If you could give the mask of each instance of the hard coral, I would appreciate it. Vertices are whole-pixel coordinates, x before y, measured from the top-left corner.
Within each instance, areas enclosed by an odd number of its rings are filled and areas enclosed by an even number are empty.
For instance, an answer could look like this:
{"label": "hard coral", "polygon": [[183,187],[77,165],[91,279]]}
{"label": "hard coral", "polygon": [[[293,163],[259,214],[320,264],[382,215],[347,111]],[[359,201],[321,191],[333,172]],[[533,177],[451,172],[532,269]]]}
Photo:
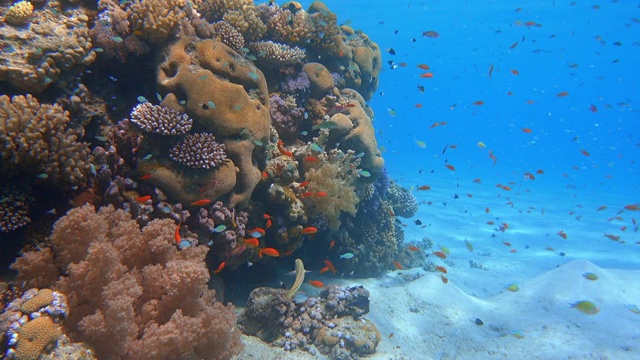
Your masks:
{"label": "hard coral", "polygon": [[135,0],[131,6],[131,14],[130,21],[133,30],[140,32],[141,36],[153,43],[161,43],[167,40],[171,34],[176,28],[182,19],[186,16],[184,10],[187,4],[187,0],[157,0],[153,1]]}
{"label": "hard coral", "polygon": [[305,50],[296,46],[292,47],[285,44],[276,43],[272,41],[261,41],[257,42],[253,42],[248,45],[251,52],[258,55],[256,62],[259,67],[279,68],[279,67],[296,63],[301,61],[305,58],[306,54]]}
{"label": "hard coral", "polygon": [[88,26],[89,18],[81,9],[67,9],[60,11],[50,4],[34,12],[29,28],[23,27],[0,26],[0,37],[3,41],[3,50],[0,54],[0,81],[6,81],[18,87],[31,92],[41,92],[59,79],[63,73],[72,73],[82,71],[85,65],[89,65],[96,59],[96,53],[91,50],[92,46]]}
{"label": "hard coral", "polygon": [[29,1],[23,0],[15,3],[11,6],[9,8],[5,14],[4,18],[5,22],[12,25],[17,26],[23,25],[28,22],[33,12],[33,5]]}
{"label": "hard coral", "polygon": [[170,158],[192,168],[199,168],[206,169],[213,168],[221,164],[226,158],[225,148],[223,144],[216,143],[214,135],[208,133],[198,133],[194,134],[189,134],[185,137],[184,141],[179,143],[170,150]]}
{"label": "hard coral", "polygon": [[145,102],[135,106],[131,113],[131,121],[137,125],[143,130],[147,132],[163,135],[181,135],[191,130],[193,120],[187,115],[163,106],[155,105]]}
{"label": "hard coral", "polygon": [[7,96],[0,96],[0,153],[2,157],[2,166],[3,171],[11,172],[17,169],[31,173],[59,184],[78,185],[85,182],[90,171],[91,154],[87,144],[79,141],[77,133],[68,127],[70,120],[68,112],[58,105],[40,104],[34,96],[15,96],[11,99]]}
{"label": "hard coral", "polygon": [[12,185],[2,184],[0,187],[0,233],[12,231],[29,223],[31,220],[29,216],[29,204],[33,199],[29,188],[21,185]]}
{"label": "hard coral", "polygon": [[[209,273],[204,260],[208,248],[199,246],[178,250],[173,237],[176,224],[170,220],[154,220],[140,230],[135,221],[124,211],[106,207],[96,212],[92,206],[86,205],[70,211],[55,224],[51,239],[51,246],[56,255],[54,260],[52,251],[45,253],[42,262],[55,263],[60,277],[52,283],[53,288],[67,294],[72,311],[64,325],[71,339],[84,341],[93,346],[100,358],[123,359],[173,359],[192,356],[205,359],[227,359],[239,352],[241,345],[238,331],[234,328],[235,316],[232,309],[214,301],[215,293],[207,288]],[[19,271],[19,281],[32,281],[30,267],[36,265],[19,260],[12,266]],[[29,252],[24,255],[28,258],[34,252]]]}
{"label": "hard coral", "polygon": [[[223,176],[234,176],[233,191],[227,187],[226,192],[214,194],[210,199],[215,199],[229,192],[229,203],[231,207],[247,202],[261,178],[260,162],[264,150],[260,147],[269,142],[270,127],[268,91],[265,78],[261,71],[248,60],[223,43],[212,40],[199,41],[191,39],[185,39],[169,47],[165,61],[160,65],[157,78],[160,91],[166,93],[163,105],[178,111],[185,112],[194,120],[194,128],[213,134],[220,143],[224,144],[232,172]],[[184,197],[174,199],[182,202],[199,200],[203,194],[197,191],[209,182],[191,187],[181,185],[186,192]],[[150,180],[169,195],[178,195],[167,188],[168,182],[156,182],[155,177]],[[170,166],[161,165],[167,176],[175,176],[176,170]],[[190,181],[197,180],[195,176],[185,175],[181,181]]]}

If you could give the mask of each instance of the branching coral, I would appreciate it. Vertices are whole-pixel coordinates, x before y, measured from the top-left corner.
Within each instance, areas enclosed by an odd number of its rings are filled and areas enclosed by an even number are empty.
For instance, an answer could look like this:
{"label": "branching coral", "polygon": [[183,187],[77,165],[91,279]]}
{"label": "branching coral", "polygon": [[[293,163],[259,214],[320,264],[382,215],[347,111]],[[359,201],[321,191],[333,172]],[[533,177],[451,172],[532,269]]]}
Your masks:
{"label": "branching coral", "polygon": [[245,40],[241,33],[232,26],[232,25],[225,21],[219,21],[211,25],[215,33],[215,38],[220,41],[224,43],[236,51],[241,51],[245,44]]}
{"label": "branching coral", "polygon": [[225,146],[215,141],[215,136],[209,133],[187,134],[184,140],[171,149],[170,156],[173,160],[177,161],[182,164],[190,167],[206,169],[213,168],[219,165],[226,159]]}
{"label": "branching coral", "polygon": [[180,135],[188,132],[191,128],[193,121],[188,115],[179,112],[159,105],[154,105],[148,102],[145,102],[135,106],[131,113],[131,121],[137,125],[143,130],[147,132],[163,135]]}
{"label": "branching coral", "polygon": [[[53,281],[52,288],[67,295],[71,312],[64,325],[70,337],[91,344],[100,358],[123,359],[173,359],[192,356],[205,359],[227,359],[239,352],[241,345],[238,331],[234,328],[235,316],[232,308],[214,301],[215,293],[207,288],[209,276],[204,260],[208,248],[199,246],[178,250],[173,237],[176,226],[172,220],[153,220],[141,230],[126,212],[109,207],[101,208],[97,213],[90,204],[72,210],[55,224],[51,239],[51,248],[26,253],[11,266],[19,272],[18,280],[29,283],[43,279],[33,279],[33,268],[49,264],[57,269],[58,279]],[[39,257],[39,264],[31,263]]]}
{"label": "branching coral", "polygon": [[91,158],[90,151],[86,143],[76,141],[78,137],[77,133],[68,127],[70,121],[68,112],[58,105],[41,104],[31,95],[25,96],[15,96],[11,99],[7,96],[0,96],[0,153],[2,157],[2,170],[11,171],[18,169],[58,183],[76,185],[85,182],[90,171],[90,164]]}
{"label": "branching coral", "polygon": [[296,63],[301,61],[305,58],[306,54],[305,50],[296,46],[292,47],[285,44],[276,43],[272,41],[261,41],[257,42],[253,42],[248,45],[252,53],[257,54],[256,62],[258,66],[263,67],[278,68],[282,66]]}

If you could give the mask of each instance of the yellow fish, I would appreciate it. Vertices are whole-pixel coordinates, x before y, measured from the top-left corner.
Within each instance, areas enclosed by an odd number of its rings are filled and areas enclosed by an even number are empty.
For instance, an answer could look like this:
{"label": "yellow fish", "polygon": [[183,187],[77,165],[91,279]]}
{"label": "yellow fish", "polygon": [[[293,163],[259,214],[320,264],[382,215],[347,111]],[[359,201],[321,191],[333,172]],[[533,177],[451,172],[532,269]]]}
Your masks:
{"label": "yellow fish", "polygon": [[480,140],[477,144],[478,147],[481,148],[486,148],[486,145],[481,141]]}
{"label": "yellow fish", "polygon": [[519,288],[517,284],[509,284],[507,287],[508,290],[512,292],[516,292],[520,289]]}
{"label": "yellow fish", "polygon": [[450,255],[450,249],[444,246],[440,245],[439,246],[439,247],[443,253],[447,254],[445,255]]}
{"label": "yellow fish", "polygon": [[583,313],[590,315],[592,315],[596,314],[600,312],[600,308],[597,305],[590,301],[584,300],[571,304],[571,308],[575,308]]}
{"label": "yellow fish", "polygon": [[597,275],[593,273],[589,272],[585,273],[583,275],[584,278],[589,280],[594,281],[598,279]]}

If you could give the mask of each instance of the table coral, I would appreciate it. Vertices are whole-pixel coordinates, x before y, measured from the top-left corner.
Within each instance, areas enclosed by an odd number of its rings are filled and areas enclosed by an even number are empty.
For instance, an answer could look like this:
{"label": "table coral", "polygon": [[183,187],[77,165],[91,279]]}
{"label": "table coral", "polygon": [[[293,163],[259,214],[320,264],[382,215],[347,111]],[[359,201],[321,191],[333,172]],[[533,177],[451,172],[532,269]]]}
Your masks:
{"label": "table coral", "polygon": [[11,97],[5,96],[0,96],[0,153],[2,157],[2,170],[11,173],[18,170],[36,175],[58,184],[77,185],[86,182],[90,171],[91,154],[87,144],[78,140],[78,133],[68,127],[70,121],[69,113],[57,104],[40,104],[35,97],[28,95]]}
{"label": "table coral", "polygon": [[204,359],[227,359],[239,352],[241,345],[238,331],[234,328],[235,316],[232,308],[214,301],[215,293],[207,288],[209,272],[204,261],[208,248],[199,246],[178,250],[174,239],[175,223],[168,219],[152,221],[141,230],[128,213],[107,206],[96,212],[93,206],[86,205],[71,210],[54,225],[49,251],[28,252],[11,266],[19,272],[19,281],[33,281],[31,267],[43,265],[30,262],[35,253],[43,253],[39,262],[57,264],[59,278],[53,281],[52,288],[67,294],[71,312],[63,325],[71,339],[84,341],[94,347],[99,358],[174,359],[184,356],[192,356]]}
{"label": "table coral", "polygon": [[84,66],[90,65],[96,59],[96,53],[92,50],[92,45],[88,30],[89,17],[80,9],[68,9],[62,11],[51,4],[47,5],[34,11],[29,27],[0,26],[0,46],[3,50],[0,54],[0,81],[6,81],[18,87],[31,92],[41,92],[60,79],[62,73],[74,73],[84,70]]}

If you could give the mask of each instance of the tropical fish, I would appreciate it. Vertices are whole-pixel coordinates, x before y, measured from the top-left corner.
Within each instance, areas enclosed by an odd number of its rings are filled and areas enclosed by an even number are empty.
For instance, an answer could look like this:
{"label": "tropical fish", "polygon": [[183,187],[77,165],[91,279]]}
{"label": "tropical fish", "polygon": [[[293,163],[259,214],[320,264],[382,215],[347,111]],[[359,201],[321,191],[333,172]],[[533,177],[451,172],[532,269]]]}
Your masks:
{"label": "tropical fish", "polygon": [[568,235],[562,230],[560,230],[557,234],[564,239],[567,239],[568,237]]}
{"label": "tropical fish", "polygon": [[439,245],[440,250],[445,254],[448,255],[450,254],[450,252],[449,248],[445,247],[446,246]]}
{"label": "tropical fish", "polygon": [[211,201],[210,199],[203,199],[201,200],[200,200],[190,203],[191,206],[204,206],[212,202]]}
{"label": "tropical fish", "polygon": [[226,264],[227,263],[223,261],[213,273],[216,274],[220,273],[224,268]]}
{"label": "tropical fish", "polygon": [[635,314],[640,314],[640,310],[636,305],[630,304],[625,304],[624,306],[630,311]]}
{"label": "tropical fish", "polygon": [[516,69],[511,69],[510,71],[512,74],[517,76],[518,74],[519,76],[519,71]]}
{"label": "tropical fish", "polygon": [[259,249],[259,256],[261,259],[263,255],[266,255],[272,257],[278,257],[280,254],[276,249],[272,248],[261,248],[263,249]]}
{"label": "tropical fish", "polygon": [[319,288],[321,288],[325,286],[321,281],[315,280],[309,280],[308,283],[313,286]]}
{"label": "tropical fish", "polygon": [[517,337],[515,338],[520,339],[524,338],[524,335],[522,331],[518,330],[513,330],[508,333],[512,336]]}
{"label": "tropical fish", "polygon": [[620,237],[621,236],[618,236],[610,234],[604,233],[604,235],[602,236],[606,237],[611,240],[615,241],[619,241]]}
{"label": "tropical fish", "polygon": [[437,38],[440,36],[438,32],[431,30],[427,31],[423,31],[422,36],[424,37],[433,38]]}
{"label": "tropical fish", "polygon": [[174,237],[177,244],[179,244],[181,242],[180,231],[180,224],[178,224],[175,231]]}
{"label": "tropical fish", "polygon": [[446,268],[445,268],[441,266],[435,266],[435,269],[440,272],[446,274],[447,272]]}
{"label": "tropical fish", "polygon": [[510,292],[515,292],[519,291],[519,286],[516,284],[510,284],[506,286],[507,290],[512,291]]}
{"label": "tropical fish", "polygon": [[260,244],[259,240],[256,238],[250,238],[244,240],[244,244],[251,247],[258,247]]}
{"label": "tropical fish", "polygon": [[141,175],[140,180],[149,180],[152,176],[152,174],[146,174],[142,176]]}
{"label": "tropical fish", "polygon": [[580,152],[585,156],[589,157],[590,155],[590,154],[587,150],[581,149]]}
{"label": "tropical fish", "polygon": [[141,196],[136,198],[135,200],[140,203],[146,203],[149,199],[150,201],[151,197],[150,195],[145,195],[147,196]]}
{"label": "tropical fish", "polygon": [[465,240],[464,240],[466,248],[469,250],[467,251],[473,252],[474,250],[473,246],[469,241]]}
{"label": "tropical fish", "polygon": [[522,128],[522,131],[526,133],[532,133],[532,129],[528,128]]}
{"label": "tropical fish", "polygon": [[424,185],[420,186],[416,189],[419,190],[423,191],[426,190],[430,190],[431,188],[431,187],[427,185]]}
{"label": "tropical fish", "polygon": [[219,233],[225,231],[227,228],[227,226],[223,224],[220,224],[212,230],[210,231],[213,233]]}
{"label": "tropical fish", "polygon": [[474,102],[471,104],[478,106],[483,105],[484,103],[484,101],[480,100],[478,100]]}
{"label": "tropical fish", "polygon": [[441,281],[445,284],[447,284],[449,280],[448,279],[448,278],[441,274],[440,273]]}
{"label": "tropical fish", "polygon": [[604,205],[601,206],[596,209],[596,211],[601,211],[606,209],[608,207]]}
{"label": "tropical fish", "polygon": [[315,227],[309,226],[311,227],[307,227],[303,228],[302,233],[303,234],[313,234],[317,233],[318,229]]}
{"label": "tropical fish", "polygon": [[392,262],[394,266],[395,266],[397,270],[403,270],[403,268],[402,264],[397,261],[394,261]]}
{"label": "tropical fish", "polygon": [[420,250],[417,246],[413,245],[409,245],[407,248],[411,251],[415,252],[419,252]]}
{"label": "tropical fish", "polygon": [[432,78],[434,76],[433,73],[429,72],[425,73],[424,73],[419,76],[422,78]]}
{"label": "tropical fish", "polygon": [[345,253],[339,256],[339,258],[344,259],[350,259],[354,257],[354,254],[349,252],[348,252],[346,253]]}
{"label": "tropical fish", "polygon": [[447,256],[444,252],[438,251],[434,251],[433,254],[440,258],[445,259]]}
{"label": "tropical fish", "polygon": [[569,92],[567,91],[561,91],[563,92],[558,92],[560,93],[556,94],[556,97],[565,97],[569,95]]}
{"label": "tropical fish", "polygon": [[455,167],[453,165],[449,164],[445,164],[445,165],[449,170],[454,171],[455,171]]}
{"label": "tropical fish", "polygon": [[585,314],[592,315],[596,314],[600,312],[600,308],[597,305],[590,301],[584,300],[571,304],[571,308],[575,308],[581,312]]}
{"label": "tropical fish", "polygon": [[424,64],[418,64],[417,67],[424,70],[430,70],[430,67],[428,65]]}
{"label": "tropical fish", "polygon": [[588,272],[581,275],[586,279],[593,281],[597,280],[598,278],[599,277],[595,274],[590,272]]}

